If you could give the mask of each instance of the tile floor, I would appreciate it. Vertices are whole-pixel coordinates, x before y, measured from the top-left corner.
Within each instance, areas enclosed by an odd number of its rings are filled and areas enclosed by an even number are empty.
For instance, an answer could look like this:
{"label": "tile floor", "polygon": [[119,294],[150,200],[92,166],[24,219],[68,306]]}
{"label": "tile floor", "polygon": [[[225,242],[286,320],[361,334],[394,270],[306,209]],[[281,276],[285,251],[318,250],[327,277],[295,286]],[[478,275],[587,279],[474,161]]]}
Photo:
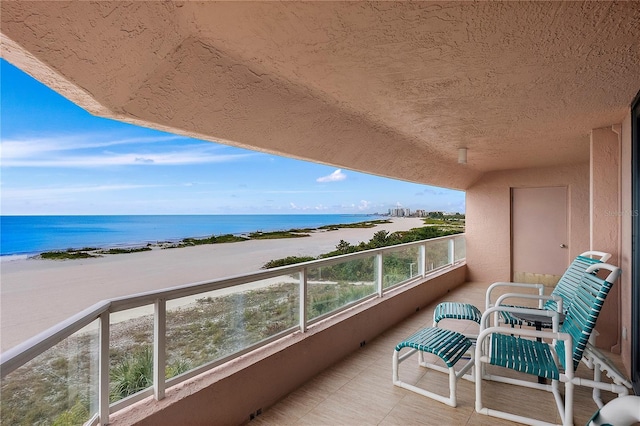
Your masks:
{"label": "tile floor", "polygon": [[[484,293],[487,283],[467,283],[440,300],[428,306],[371,341],[359,350],[317,376],[251,421],[250,426],[267,425],[509,425],[514,423],[476,413],[474,409],[475,385],[467,380],[459,380],[458,385],[458,406],[454,408],[392,385],[392,356],[395,345],[422,327],[431,326],[435,305],[442,300],[467,301],[484,307]],[[487,406],[497,408],[507,405],[520,414],[530,414],[545,421],[561,422],[551,393],[487,381],[482,396]],[[448,396],[448,375],[417,366],[417,354],[400,365],[400,376],[403,381],[417,384]],[[597,408],[591,397],[591,389],[576,387],[574,423],[583,426]],[[477,324],[468,322],[447,320],[442,326],[462,332],[476,332]],[[591,371],[582,363],[578,369],[579,376],[590,377]],[[612,393],[602,392],[605,401],[614,397]],[[612,353],[611,358],[620,366],[620,357]]]}

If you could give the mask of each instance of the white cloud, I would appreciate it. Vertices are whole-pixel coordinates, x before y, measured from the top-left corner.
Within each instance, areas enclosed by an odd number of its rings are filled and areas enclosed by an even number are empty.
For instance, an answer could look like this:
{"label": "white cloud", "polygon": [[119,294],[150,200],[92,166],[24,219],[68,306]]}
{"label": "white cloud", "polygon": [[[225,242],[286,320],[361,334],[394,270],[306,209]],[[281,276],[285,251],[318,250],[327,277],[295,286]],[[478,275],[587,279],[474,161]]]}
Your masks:
{"label": "white cloud", "polygon": [[[309,205],[298,205],[292,202],[289,202],[289,208],[290,210],[301,211],[324,211],[328,209],[328,208],[321,204],[317,205],[313,207]],[[270,209],[273,206],[269,206]]]}
{"label": "white cloud", "polygon": [[263,190],[259,192],[269,194],[314,194],[335,193],[342,193],[346,191],[324,190],[321,191],[312,189],[310,190]]}
{"label": "white cloud", "polygon": [[[72,168],[138,165],[185,165],[228,162],[255,155],[254,153],[228,154],[220,154],[221,147],[211,143],[178,143],[167,146],[165,142],[188,138],[173,135],[163,136],[116,138],[106,135],[79,134],[37,138],[5,139],[0,143],[0,154],[2,158],[2,167],[65,167]],[[141,148],[142,144],[163,143],[151,151]],[[108,151],[103,148],[121,145],[119,152]]]}
{"label": "white cloud", "polygon": [[149,158],[146,158],[138,157],[133,160],[136,162],[141,163],[150,164],[154,163],[154,160]]}
{"label": "white cloud", "polygon": [[414,195],[418,196],[422,196],[424,195],[431,196],[445,196],[449,193],[447,191],[440,188],[434,187],[427,187],[422,191],[420,191]]}
{"label": "white cloud", "polygon": [[250,154],[217,155],[202,149],[187,149],[180,151],[172,151],[149,154],[131,153],[118,154],[110,153],[91,155],[77,155],[51,156],[36,158],[18,158],[6,157],[3,152],[2,161],[2,167],[67,167],[72,168],[120,166],[137,165],[141,166],[160,165],[185,165],[230,162],[254,155]]}
{"label": "white cloud", "polygon": [[60,135],[48,137],[18,138],[2,140],[0,147],[3,158],[30,158],[53,152],[70,151],[84,149],[93,149],[119,145],[140,144],[146,144],[164,142],[187,138],[174,135],[146,137],[112,138],[105,139],[105,135],[95,134],[74,134],[72,135]]}
{"label": "white cloud", "polygon": [[28,199],[46,196],[62,196],[71,194],[103,192],[108,191],[116,191],[140,189],[164,187],[168,185],[146,185],[122,184],[120,185],[96,185],[82,186],[60,187],[31,188],[21,189],[7,189],[3,190],[2,195],[3,199],[19,199],[21,198]]}
{"label": "white cloud", "polygon": [[363,211],[369,209],[371,206],[371,202],[365,200],[361,200],[358,206],[358,210]]}
{"label": "white cloud", "polygon": [[329,175],[318,178],[318,179],[315,180],[320,183],[333,182],[341,181],[346,179],[347,175],[343,173],[341,169],[338,169]]}

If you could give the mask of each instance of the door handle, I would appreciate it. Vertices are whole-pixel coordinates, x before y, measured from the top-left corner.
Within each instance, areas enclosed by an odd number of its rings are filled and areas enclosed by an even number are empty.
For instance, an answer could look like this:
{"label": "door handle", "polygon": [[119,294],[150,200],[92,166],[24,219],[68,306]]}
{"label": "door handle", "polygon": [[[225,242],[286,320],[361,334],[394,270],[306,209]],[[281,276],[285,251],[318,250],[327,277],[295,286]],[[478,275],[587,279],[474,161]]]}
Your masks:
{"label": "door handle", "polygon": [[560,244],[560,248],[565,248],[568,247],[564,244]]}

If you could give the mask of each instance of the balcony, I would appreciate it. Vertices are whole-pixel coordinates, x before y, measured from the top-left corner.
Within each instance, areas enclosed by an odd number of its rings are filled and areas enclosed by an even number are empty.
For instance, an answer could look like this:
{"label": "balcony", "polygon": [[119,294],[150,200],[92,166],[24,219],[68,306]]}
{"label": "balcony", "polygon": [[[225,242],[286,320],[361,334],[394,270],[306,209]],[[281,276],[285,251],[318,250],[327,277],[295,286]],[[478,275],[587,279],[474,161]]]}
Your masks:
{"label": "balcony", "polygon": [[[441,297],[481,303],[487,282],[512,279],[514,242],[524,241],[513,235],[512,191],[519,188],[564,187],[568,229],[559,236],[569,259],[588,249],[608,251],[624,272],[599,318],[600,344],[618,354],[611,354],[640,391],[639,222],[638,164],[640,119],[639,72],[640,9],[632,2],[458,2],[392,2],[385,5],[352,2],[218,3],[113,3],[2,2],[2,56],[94,114],[198,137],[425,184],[467,191],[466,261],[426,275],[426,262],[416,277],[387,288],[378,280],[370,294],[329,318],[321,314],[307,322],[287,322],[258,348],[231,359],[215,358],[209,371],[179,373],[165,381],[157,356],[154,387],[109,408],[105,340],[119,325],[118,315],[145,306],[137,315],[174,315],[174,306],[153,294],[97,306],[60,327],[45,343],[29,345],[30,359],[86,325],[93,327],[87,344],[102,354],[102,362],[87,367],[83,382],[93,390],[87,418],[98,412],[103,420],[111,409],[114,424],[244,423],[253,415],[255,423],[423,423],[432,415],[435,423],[497,424],[496,420],[477,416],[472,409],[469,383],[460,382],[460,406],[454,410],[391,386],[391,352],[394,345],[412,331],[429,323],[434,303]],[[595,408],[583,389],[577,389],[575,423],[584,422]],[[554,417],[546,396],[529,391],[525,405]],[[231,280],[202,284],[201,291],[218,291],[243,282]],[[133,340],[164,334],[149,321],[141,334],[129,334]],[[498,402],[512,404],[508,388],[497,386]],[[178,299],[193,296],[187,289],[175,289],[164,295]],[[468,163],[457,163],[458,148],[469,148]],[[59,361],[56,371],[66,373],[75,367]],[[287,270],[304,284],[305,271]],[[415,369],[415,380],[421,380],[423,372]],[[155,353],[164,343],[156,338]]]}
{"label": "balcony", "polygon": [[[107,415],[111,424],[329,424],[418,424],[427,416],[439,424],[487,424],[489,419],[474,412],[474,384],[464,380],[459,381],[457,409],[392,385],[391,356],[396,344],[417,330],[431,324],[435,305],[442,300],[466,301],[482,307],[487,282],[464,282],[466,272],[464,235],[439,238],[294,265],[258,273],[102,302],[2,356],[4,419],[21,410],[22,420],[106,423]],[[559,422],[552,395],[541,391],[528,391],[511,394],[509,385],[492,383],[487,388],[488,403],[523,407],[523,413],[545,414],[548,422]],[[123,393],[117,377],[129,353],[147,354],[148,383],[136,391]],[[448,376],[418,366],[410,360],[402,365],[402,379],[439,392],[448,387]],[[596,409],[589,388],[577,388],[575,422],[584,423]],[[260,306],[264,314],[262,334],[253,332],[250,317],[258,314],[251,299],[262,298]],[[445,328],[473,333],[478,329],[475,323],[445,320]],[[30,396],[39,395],[49,401],[49,413],[32,411]],[[351,279],[334,281],[340,270],[350,270]],[[268,305],[280,302],[281,317],[274,316]],[[587,378],[592,372],[583,365],[577,372]],[[211,308],[215,304],[225,309],[213,315]],[[620,367],[620,355],[607,354]],[[339,292],[339,285],[346,285],[348,292]],[[605,401],[616,395],[603,392]],[[230,328],[232,333],[225,338],[221,335]],[[510,423],[491,419],[492,424]]]}

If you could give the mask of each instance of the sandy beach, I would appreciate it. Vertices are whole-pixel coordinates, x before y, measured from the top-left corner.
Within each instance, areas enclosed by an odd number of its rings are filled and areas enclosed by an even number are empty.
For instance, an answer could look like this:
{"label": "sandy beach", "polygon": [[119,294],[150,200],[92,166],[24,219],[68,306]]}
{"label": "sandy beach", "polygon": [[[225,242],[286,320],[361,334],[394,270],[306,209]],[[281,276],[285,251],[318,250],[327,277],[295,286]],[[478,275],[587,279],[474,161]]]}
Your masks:
{"label": "sandy beach", "polygon": [[418,218],[393,218],[392,223],[379,225],[373,228],[358,228],[316,232],[305,238],[266,240],[252,240],[238,243],[216,244],[165,250],[156,249],[146,252],[106,256],[92,259],[58,261],[35,259],[9,261],[0,263],[0,316],[1,322],[0,337],[2,352],[102,300],[144,292],[257,271],[269,260],[292,256],[315,256],[332,251],[341,239],[353,244],[370,240],[374,233],[383,230],[393,232],[423,226],[423,221]]}

